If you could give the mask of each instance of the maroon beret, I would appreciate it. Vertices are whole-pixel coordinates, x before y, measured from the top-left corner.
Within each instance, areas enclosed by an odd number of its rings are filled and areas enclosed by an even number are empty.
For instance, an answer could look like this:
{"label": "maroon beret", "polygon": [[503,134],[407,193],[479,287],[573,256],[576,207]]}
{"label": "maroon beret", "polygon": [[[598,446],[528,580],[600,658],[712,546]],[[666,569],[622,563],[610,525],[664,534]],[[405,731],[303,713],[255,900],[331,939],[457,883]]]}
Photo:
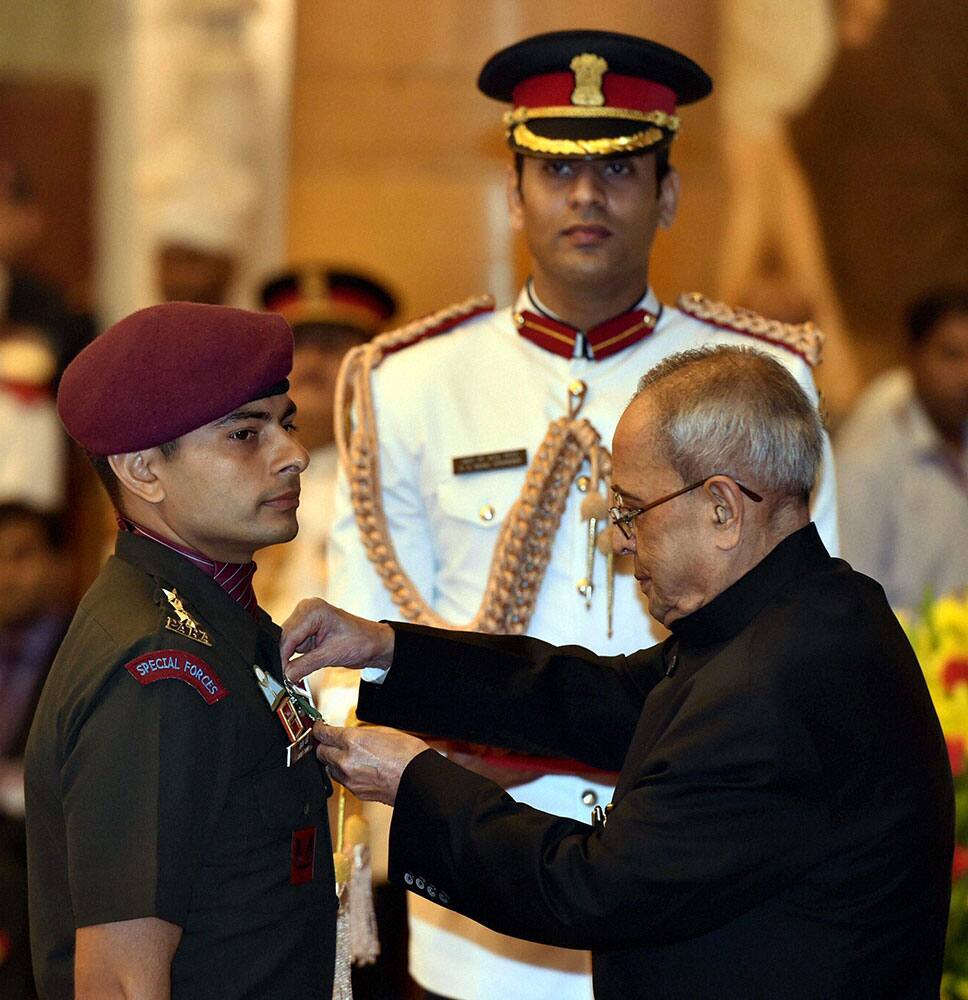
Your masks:
{"label": "maroon beret", "polygon": [[286,390],[293,354],[293,336],[282,316],[214,305],[174,302],[144,308],[124,318],[95,339],[66,367],[57,396],[58,414],[71,437],[92,454],[105,455],[131,452],[163,444],[221,417],[249,401]]}

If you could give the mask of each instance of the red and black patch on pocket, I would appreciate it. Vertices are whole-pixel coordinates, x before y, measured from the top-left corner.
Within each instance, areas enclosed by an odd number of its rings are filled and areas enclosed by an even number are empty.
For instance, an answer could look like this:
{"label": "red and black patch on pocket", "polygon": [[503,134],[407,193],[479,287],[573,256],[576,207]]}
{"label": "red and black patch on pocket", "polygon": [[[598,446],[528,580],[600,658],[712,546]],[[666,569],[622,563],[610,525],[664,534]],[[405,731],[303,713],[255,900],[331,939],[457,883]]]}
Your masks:
{"label": "red and black patch on pocket", "polygon": [[294,885],[300,885],[313,880],[316,840],[316,827],[306,827],[293,831],[292,837],[290,883]]}

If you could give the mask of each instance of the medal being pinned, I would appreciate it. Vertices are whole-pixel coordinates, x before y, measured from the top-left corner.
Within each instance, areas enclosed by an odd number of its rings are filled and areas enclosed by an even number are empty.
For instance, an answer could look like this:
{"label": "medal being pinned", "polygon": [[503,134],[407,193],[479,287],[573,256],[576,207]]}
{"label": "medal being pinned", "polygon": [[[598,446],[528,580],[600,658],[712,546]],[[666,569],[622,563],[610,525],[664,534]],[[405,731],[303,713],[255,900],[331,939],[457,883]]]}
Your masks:
{"label": "medal being pinned", "polygon": [[289,740],[286,753],[286,766],[290,767],[312,749],[312,722],[322,720],[322,716],[312,703],[312,697],[307,686],[300,689],[287,680],[284,686],[259,666],[255,665],[253,670],[260,688],[270,707],[277,715]]}

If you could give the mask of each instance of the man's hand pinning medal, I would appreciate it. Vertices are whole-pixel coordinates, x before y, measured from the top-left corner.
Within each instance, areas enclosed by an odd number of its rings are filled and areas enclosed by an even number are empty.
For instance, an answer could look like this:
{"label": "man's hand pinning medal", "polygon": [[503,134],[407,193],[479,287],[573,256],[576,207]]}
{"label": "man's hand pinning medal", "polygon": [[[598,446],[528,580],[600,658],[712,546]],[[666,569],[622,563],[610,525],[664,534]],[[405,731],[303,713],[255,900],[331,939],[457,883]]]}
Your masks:
{"label": "man's hand pinning medal", "polygon": [[[389,668],[393,658],[394,634],[390,626],[356,617],[319,599],[301,601],[282,628],[281,656],[287,678],[286,688],[293,697],[293,683],[319,668],[330,666]],[[318,743],[316,753],[334,778],[363,800],[394,804],[402,773],[411,760],[429,747],[420,739],[391,729],[379,727],[336,727],[319,720],[313,727],[313,734]]]}
{"label": "man's hand pinning medal", "polygon": [[386,727],[344,728],[317,722],[313,728],[313,734],[319,744],[316,749],[317,757],[326,764],[332,777],[363,800],[394,804],[402,775],[408,764],[418,755],[429,748],[427,744],[416,737]]}
{"label": "man's hand pinning medal", "polygon": [[[393,631],[388,625],[359,618],[320,599],[309,599],[300,602],[284,624],[281,645],[281,658],[286,675],[293,681],[298,681],[319,668],[329,666],[363,667],[370,666],[388,668],[392,659],[394,640]],[[297,653],[302,654],[297,660],[291,659]]]}

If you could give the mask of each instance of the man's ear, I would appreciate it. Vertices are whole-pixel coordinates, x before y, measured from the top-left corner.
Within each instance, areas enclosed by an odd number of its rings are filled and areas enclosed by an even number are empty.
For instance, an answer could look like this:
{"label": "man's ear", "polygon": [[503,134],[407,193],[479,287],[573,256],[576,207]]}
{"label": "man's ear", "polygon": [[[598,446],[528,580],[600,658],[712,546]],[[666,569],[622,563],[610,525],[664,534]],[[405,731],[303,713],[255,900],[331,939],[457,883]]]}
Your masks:
{"label": "man's ear", "polygon": [[123,487],[137,497],[149,503],[155,504],[165,500],[165,488],[155,472],[158,462],[162,460],[160,448],[155,447],[141,451],[112,455],[108,457],[109,464]]}
{"label": "man's ear", "polygon": [[676,215],[680,191],[680,177],[674,168],[670,167],[660,185],[658,201],[659,207],[658,224],[660,228],[667,229],[671,227]]}
{"label": "man's ear", "polygon": [[716,536],[716,546],[723,550],[728,550],[736,547],[741,539],[745,512],[741,493],[732,480],[726,477],[710,479],[707,483],[704,491],[704,498],[707,502],[704,512]]}
{"label": "man's ear", "polygon": [[506,184],[506,194],[508,206],[509,220],[513,232],[518,233],[524,231],[524,207],[521,189],[521,177],[513,164],[509,164],[506,168],[505,174]]}

